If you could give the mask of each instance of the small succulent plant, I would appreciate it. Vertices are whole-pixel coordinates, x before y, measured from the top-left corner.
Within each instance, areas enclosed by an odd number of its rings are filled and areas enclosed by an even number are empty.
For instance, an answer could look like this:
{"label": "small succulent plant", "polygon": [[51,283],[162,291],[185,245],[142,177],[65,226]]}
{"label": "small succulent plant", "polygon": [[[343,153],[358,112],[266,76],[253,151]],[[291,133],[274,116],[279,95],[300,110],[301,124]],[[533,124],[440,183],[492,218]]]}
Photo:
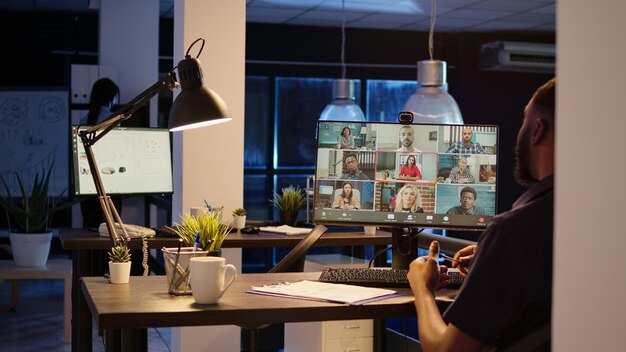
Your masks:
{"label": "small succulent plant", "polygon": [[131,257],[129,248],[125,245],[121,244],[123,245],[118,245],[114,247],[112,247],[111,252],[108,253],[110,261],[113,262],[118,263],[122,263],[129,262]]}
{"label": "small succulent plant", "polygon": [[232,215],[235,216],[244,216],[248,213],[247,212],[245,209],[241,208],[236,208],[235,210],[234,208]]}

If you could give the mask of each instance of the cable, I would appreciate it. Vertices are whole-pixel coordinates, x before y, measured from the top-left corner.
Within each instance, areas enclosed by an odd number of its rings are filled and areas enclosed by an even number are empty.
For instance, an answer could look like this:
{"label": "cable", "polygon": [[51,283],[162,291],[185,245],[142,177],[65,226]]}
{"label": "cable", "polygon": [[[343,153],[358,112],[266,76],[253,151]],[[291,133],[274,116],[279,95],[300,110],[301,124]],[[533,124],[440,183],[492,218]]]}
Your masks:
{"label": "cable", "polygon": [[432,0],[431,5],[430,27],[429,34],[429,50],[430,60],[433,60],[434,34],[434,30],[436,19],[436,10],[437,6],[436,4],[437,0]]}
{"label": "cable", "polygon": [[373,255],[368,264],[368,269],[371,268],[373,262],[375,258],[376,258],[382,254],[385,253],[391,249],[393,247],[387,247],[378,251]]}
{"label": "cable", "polygon": [[341,30],[342,34],[341,53],[341,58],[342,72],[341,76],[344,80],[346,78],[346,74],[345,53],[345,41],[346,43],[345,26],[346,21],[345,18],[345,0],[342,0],[342,25]]}

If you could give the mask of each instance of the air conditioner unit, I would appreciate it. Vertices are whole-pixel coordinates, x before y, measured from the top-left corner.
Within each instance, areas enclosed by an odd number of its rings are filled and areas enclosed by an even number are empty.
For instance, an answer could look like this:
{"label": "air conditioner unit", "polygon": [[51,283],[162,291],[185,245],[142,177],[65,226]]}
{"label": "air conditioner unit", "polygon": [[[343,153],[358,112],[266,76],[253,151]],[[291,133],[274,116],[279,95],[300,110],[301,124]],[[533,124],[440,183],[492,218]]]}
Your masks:
{"label": "air conditioner unit", "polygon": [[481,46],[480,69],[499,71],[511,71],[541,73],[555,73],[555,67],[556,52],[554,44],[497,41],[484,44]]}

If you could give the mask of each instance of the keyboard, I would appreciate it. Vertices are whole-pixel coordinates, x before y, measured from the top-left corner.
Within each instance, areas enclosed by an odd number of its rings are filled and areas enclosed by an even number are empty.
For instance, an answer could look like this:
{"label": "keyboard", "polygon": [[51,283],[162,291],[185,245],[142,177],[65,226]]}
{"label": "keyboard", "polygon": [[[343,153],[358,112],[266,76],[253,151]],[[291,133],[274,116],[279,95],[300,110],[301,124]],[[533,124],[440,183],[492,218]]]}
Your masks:
{"label": "keyboard", "polygon": [[[386,288],[406,288],[410,287],[407,277],[407,270],[401,270],[381,268],[333,268],[325,267],[318,280],[322,282],[350,284],[362,286]],[[448,272],[450,279],[447,288],[459,288],[465,278],[457,271],[452,270]]]}

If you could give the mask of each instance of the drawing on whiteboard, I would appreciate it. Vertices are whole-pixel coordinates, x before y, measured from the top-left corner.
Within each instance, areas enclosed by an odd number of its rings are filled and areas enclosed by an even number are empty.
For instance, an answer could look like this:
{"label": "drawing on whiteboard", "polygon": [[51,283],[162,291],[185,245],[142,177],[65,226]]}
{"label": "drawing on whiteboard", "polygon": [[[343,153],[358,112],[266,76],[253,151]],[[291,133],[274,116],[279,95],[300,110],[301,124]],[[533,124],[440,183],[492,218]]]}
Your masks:
{"label": "drawing on whiteboard", "polygon": [[[8,181],[15,180],[14,173],[19,174],[26,184],[31,184],[36,174],[54,164],[49,187],[49,195],[57,196],[68,189],[69,183],[69,160],[67,151],[69,150],[69,114],[68,110],[69,96],[67,90],[0,90],[0,151],[0,174]],[[19,186],[17,182],[11,181],[8,187],[13,194],[19,194]]]}

